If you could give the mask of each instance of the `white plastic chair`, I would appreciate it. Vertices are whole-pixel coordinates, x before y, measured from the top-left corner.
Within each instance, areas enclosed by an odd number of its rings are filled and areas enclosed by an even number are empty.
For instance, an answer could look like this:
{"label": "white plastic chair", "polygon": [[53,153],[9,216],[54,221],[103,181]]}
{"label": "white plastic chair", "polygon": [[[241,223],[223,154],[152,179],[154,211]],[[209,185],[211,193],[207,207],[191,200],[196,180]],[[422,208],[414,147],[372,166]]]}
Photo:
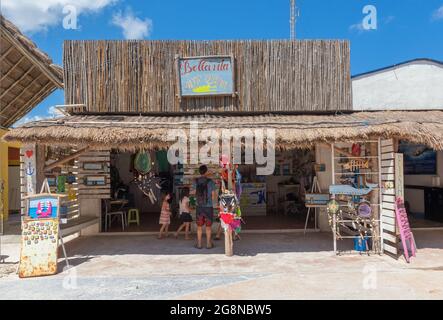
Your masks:
{"label": "white plastic chair", "polygon": [[[112,211],[111,206],[110,200],[109,199],[105,199],[105,233],[108,229],[108,226],[110,229],[112,222],[112,217],[115,216],[119,216],[121,217],[122,227],[122,231],[124,231],[126,222],[125,216],[125,212],[123,211]],[[109,222],[109,227],[108,225]]]}

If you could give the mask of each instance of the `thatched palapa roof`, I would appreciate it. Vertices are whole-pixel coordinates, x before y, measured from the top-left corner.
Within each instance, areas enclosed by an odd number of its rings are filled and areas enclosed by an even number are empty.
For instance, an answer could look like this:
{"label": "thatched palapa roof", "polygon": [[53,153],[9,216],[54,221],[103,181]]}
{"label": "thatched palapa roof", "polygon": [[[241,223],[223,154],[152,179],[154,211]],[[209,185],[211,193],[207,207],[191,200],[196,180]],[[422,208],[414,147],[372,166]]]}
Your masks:
{"label": "thatched palapa roof", "polygon": [[51,119],[27,123],[10,131],[3,139],[10,141],[19,141],[25,143],[37,143],[62,146],[67,145],[117,148],[123,150],[134,150],[139,148],[158,147],[164,147],[168,145],[166,139],[168,131],[172,129],[189,129],[191,121],[197,121],[200,129],[212,128],[218,130],[240,128],[271,128],[276,129],[277,146],[284,149],[291,148],[308,148],[318,143],[326,143],[359,140],[377,137],[389,138],[393,137],[416,143],[425,144],[437,150],[443,150],[443,111],[388,111],[366,112],[351,112],[344,114],[315,114],[308,115],[280,114],[232,115],[223,114],[161,115],[74,115],[56,119]]}
{"label": "thatched palapa roof", "polygon": [[63,88],[63,71],[61,67],[53,64],[52,60],[31,41],[28,37],[24,36],[16,26],[0,15],[0,122],[0,126],[9,127],[39,103],[57,88]]}

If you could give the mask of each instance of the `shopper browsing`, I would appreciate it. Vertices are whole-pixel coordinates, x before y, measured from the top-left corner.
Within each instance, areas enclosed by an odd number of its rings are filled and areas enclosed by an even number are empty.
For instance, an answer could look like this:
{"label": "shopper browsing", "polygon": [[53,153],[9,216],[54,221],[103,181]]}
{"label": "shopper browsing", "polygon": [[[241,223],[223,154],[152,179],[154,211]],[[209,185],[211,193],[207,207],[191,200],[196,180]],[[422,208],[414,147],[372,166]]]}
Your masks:
{"label": "shopper browsing", "polygon": [[210,249],[214,247],[211,237],[211,231],[213,219],[213,200],[216,196],[216,190],[215,183],[211,179],[207,177],[208,173],[208,169],[206,165],[199,166],[200,177],[195,179],[193,185],[193,189],[196,195],[196,211],[197,233],[197,242],[196,247],[200,250],[202,247],[202,229],[204,224],[206,228],[206,232],[207,248]]}
{"label": "shopper browsing", "polygon": [[159,223],[161,226],[158,237],[158,239],[162,239],[163,237],[163,233],[165,233],[165,236],[168,237],[168,230],[170,223],[171,211],[170,207],[170,203],[172,198],[170,193],[166,193],[163,197],[162,205],[161,210],[159,221]]}
{"label": "shopper browsing", "polygon": [[185,229],[185,240],[190,240],[189,234],[191,226],[192,218],[191,213],[190,215],[190,210],[189,201],[190,203],[189,194],[189,188],[182,189],[179,205],[179,216],[181,223],[180,227],[178,229],[175,234],[175,237],[178,238],[179,232],[183,229]]}

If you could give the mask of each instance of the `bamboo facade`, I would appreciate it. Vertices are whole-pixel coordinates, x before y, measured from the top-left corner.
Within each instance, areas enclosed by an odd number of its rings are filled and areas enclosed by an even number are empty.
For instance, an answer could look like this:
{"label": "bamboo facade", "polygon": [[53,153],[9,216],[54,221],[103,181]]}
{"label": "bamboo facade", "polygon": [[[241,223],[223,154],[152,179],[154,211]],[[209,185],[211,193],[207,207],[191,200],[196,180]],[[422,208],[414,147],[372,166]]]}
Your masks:
{"label": "bamboo facade", "polygon": [[[352,109],[350,70],[350,56],[349,41],[328,41],[320,40],[292,41],[280,40],[258,41],[247,40],[241,41],[73,41],[64,41],[63,61],[64,65],[65,104],[85,104],[87,112],[131,112],[135,113],[201,111],[261,112],[266,111],[315,111],[348,110]],[[234,58],[235,90],[238,96],[185,98],[180,100],[176,96],[178,92],[175,60],[176,54],[182,57],[214,55],[232,55]]]}

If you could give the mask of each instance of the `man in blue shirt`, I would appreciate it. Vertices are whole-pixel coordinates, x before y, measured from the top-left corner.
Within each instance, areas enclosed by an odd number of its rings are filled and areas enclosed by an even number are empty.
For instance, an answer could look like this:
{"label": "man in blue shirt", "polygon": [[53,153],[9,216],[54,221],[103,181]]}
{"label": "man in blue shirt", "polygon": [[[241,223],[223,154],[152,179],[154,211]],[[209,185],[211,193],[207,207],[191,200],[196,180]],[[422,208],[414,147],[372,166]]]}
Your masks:
{"label": "man in blue shirt", "polygon": [[211,229],[213,221],[213,200],[216,196],[216,187],[214,181],[207,177],[208,173],[208,169],[206,165],[201,165],[199,168],[200,177],[196,178],[193,183],[193,190],[196,196],[196,211],[197,233],[197,243],[196,247],[200,249],[202,248],[202,228],[204,224],[206,228],[207,248],[209,249],[213,248],[213,245],[211,237]]}

